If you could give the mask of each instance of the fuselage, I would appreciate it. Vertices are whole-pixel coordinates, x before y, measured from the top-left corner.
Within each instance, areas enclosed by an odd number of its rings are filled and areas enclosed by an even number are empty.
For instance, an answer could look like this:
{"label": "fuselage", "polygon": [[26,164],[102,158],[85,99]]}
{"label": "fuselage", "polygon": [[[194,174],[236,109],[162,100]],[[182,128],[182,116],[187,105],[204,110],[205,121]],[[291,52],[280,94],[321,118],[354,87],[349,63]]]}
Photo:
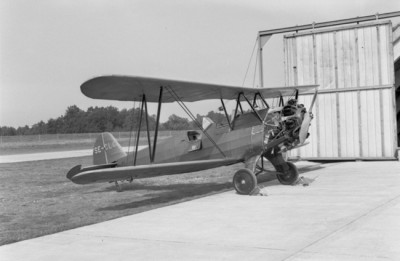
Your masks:
{"label": "fuselage", "polygon": [[[237,117],[234,122],[231,129],[228,125],[222,126],[217,126],[213,123],[206,131],[208,135],[213,141],[213,142],[203,133],[199,130],[192,130],[184,132],[180,135],[174,136],[164,139],[157,144],[154,164],[165,163],[215,159],[224,158],[235,159],[238,161],[244,161],[255,155],[259,155],[264,149],[265,135],[271,127],[267,127],[259,121],[253,113],[246,113]],[[150,164],[150,153],[147,147],[137,152],[136,165],[143,165]],[[133,165],[134,160],[134,156],[131,152],[127,157],[118,161],[118,166],[128,166]],[[260,110],[261,116],[265,116],[267,109]]]}
{"label": "fuselage", "polygon": [[[255,156],[264,155],[269,151],[266,145],[270,131],[277,128],[272,124],[264,124],[272,121],[274,113],[267,114],[268,109],[263,109],[257,117],[254,113],[245,113],[238,116],[233,120],[231,125],[217,127],[214,122],[206,128],[204,133],[199,130],[192,130],[164,139],[157,143],[154,161],[151,162],[150,152],[148,148],[137,151],[137,155],[130,153],[126,155],[111,134],[102,135],[96,141],[94,152],[95,158],[99,159],[99,163],[94,166],[83,168],[76,166],[66,176],[77,184],[85,184],[97,182],[126,180],[184,173],[198,171],[247,161]],[[280,153],[269,158],[276,168],[283,160]],[[266,121],[259,121],[262,116]]]}

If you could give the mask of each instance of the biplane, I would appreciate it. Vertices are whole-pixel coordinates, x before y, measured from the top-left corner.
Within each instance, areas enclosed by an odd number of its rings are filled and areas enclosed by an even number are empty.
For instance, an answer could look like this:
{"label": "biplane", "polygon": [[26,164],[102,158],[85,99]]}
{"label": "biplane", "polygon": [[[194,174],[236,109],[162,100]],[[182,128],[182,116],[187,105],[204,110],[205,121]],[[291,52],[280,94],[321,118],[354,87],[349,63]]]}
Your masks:
{"label": "biplane", "polygon": [[[268,161],[275,167],[277,179],[283,184],[288,185],[296,183],[299,175],[296,165],[285,160],[282,153],[291,149],[305,145],[312,116],[311,110],[317,95],[317,85],[274,88],[248,88],[142,77],[113,75],[97,77],[87,81],[81,85],[81,92],[88,97],[98,99],[139,102],[140,113],[136,136],[136,145],[134,151],[126,153],[114,137],[109,133],[100,134],[95,143],[93,150],[93,166],[83,167],[79,165],[72,168],[67,174],[67,178],[78,184],[86,184],[100,182],[114,182],[118,191],[122,190],[119,182],[165,175],[187,173],[244,162],[246,167],[238,170],[233,177],[233,186],[239,194],[250,194],[257,186],[256,176],[266,171],[264,163]],[[172,136],[158,141],[161,108],[163,104],[177,102],[195,123],[199,129],[189,130],[179,135]],[[202,125],[193,115],[185,103],[203,100],[219,100],[226,117],[226,124],[218,125],[208,118],[203,118]],[[148,103],[157,103],[157,109],[155,130],[152,136],[149,130]],[[309,110],[297,102],[299,93],[312,93],[315,88],[315,93]],[[146,130],[147,148],[139,150],[139,139],[142,128],[142,121]],[[267,102],[267,98],[278,98],[280,103],[273,109]],[[230,116],[227,111],[225,102],[233,101],[235,105]],[[293,97],[285,102],[283,97]],[[243,104],[249,109],[245,110]]]}

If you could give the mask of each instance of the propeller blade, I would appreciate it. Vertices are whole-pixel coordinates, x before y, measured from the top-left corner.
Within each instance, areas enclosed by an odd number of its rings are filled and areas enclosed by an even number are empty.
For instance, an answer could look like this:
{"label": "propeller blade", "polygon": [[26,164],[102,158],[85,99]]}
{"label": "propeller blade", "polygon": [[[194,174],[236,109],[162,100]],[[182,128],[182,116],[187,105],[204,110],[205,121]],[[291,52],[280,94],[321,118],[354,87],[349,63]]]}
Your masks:
{"label": "propeller blade", "polygon": [[315,102],[318,94],[318,90],[316,88],[315,91],[312,102],[309,109],[309,112],[311,112]]}
{"label": "propeller blade", "polygon": [[305,141],[306,140],[310,124],[310,123],[312,119],[310,115],[318,94],[318,90],[316,88],[315,93],[312,102],[308,111],[304,116],[304,117],[299,134],[299,139],[300,143],[298,144],[302,145]]}
{"label": "propeller blade", "polygon": [[307,112],[304,116],[304,117],[299,134],[299,139],[300,143],[298,144],[302,145],[305,141],[307,137],[308,131],[310,124],[311,121],[310,112]]}

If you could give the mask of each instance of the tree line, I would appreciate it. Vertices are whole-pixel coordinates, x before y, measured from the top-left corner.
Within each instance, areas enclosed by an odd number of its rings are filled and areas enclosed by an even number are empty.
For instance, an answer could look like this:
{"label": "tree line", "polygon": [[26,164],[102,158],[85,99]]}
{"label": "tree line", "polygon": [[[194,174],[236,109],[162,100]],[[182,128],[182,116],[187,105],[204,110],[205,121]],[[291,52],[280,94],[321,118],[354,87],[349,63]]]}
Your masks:
{"label": "tree line", "polygon": [[[140,108],[124,109],[120,110],[114,106],[102,107],[90,107],[85,111],[74,105],[67,107],[65,114],[55,119],[49,119],[47,122],[41,121],[31,126],[26,125],[23,127],[16,128],[7,126],[0,126],[0,136],[30,135],[47,134],[82,133],[115,132],[137,130],[140,116]],[[182,117],[172,114],[165,123],[160,123],[159,130],[180,130],[197,129],[197,125],[194,122]],[[224,114],[211,111],[204,115],[210,118],[215,122],[219,124],[226,121]],[[156,115],[148,115],[148,124],[150,130],[154,130],[156,123]],[[141,129],[145,131],[146,125],[145,116],[143,114]],[[197,114],[196,118],[201,123],[202,116]]]}

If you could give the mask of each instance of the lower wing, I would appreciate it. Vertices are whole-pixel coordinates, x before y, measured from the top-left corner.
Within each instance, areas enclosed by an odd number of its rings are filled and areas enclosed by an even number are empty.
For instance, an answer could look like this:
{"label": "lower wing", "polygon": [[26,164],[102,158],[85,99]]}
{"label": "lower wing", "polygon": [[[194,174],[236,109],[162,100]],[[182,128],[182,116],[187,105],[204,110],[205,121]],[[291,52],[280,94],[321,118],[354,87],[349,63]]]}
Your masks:
{"label": "lower wing", "polygon": [[218,159],[214,160],[206,160],[182,162],[166,163],[145,165],[118,167],[110,166],[109,168],[91,169],[90,167],[85,169],[75,169],[74,174],[67,176],[72,182],[79,184],[85,184],[103,182],[109,182],[122,180],[146,178],[165,175],[179,174],[203,170],[232,164],[240,162],[242,160],[234,159]]}

